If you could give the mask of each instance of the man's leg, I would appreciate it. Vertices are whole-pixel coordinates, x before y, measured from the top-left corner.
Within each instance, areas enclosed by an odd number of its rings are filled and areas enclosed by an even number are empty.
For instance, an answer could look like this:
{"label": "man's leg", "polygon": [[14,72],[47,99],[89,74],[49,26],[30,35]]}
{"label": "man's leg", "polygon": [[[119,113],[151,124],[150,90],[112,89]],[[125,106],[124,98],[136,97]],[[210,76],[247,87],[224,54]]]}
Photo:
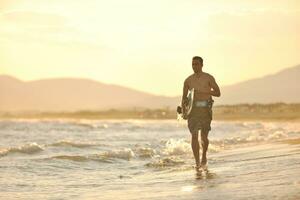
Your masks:
{"label": "man's leg", "polygon": [[198,139],[198,132],[194,132],[196,133],[192,133],[192,140],[191,144],[195,160],[196,164],[196,166],[199,166],[200,162],[199,151],[200,147]]}
{"label": "man's leg", "polygon": [[205,130],[201,130],[201,138],[202,152],[201,165],[205,165],[207,163],[207,159],[206,155],[209,143],[208,136],[208,132],[210,131]]}

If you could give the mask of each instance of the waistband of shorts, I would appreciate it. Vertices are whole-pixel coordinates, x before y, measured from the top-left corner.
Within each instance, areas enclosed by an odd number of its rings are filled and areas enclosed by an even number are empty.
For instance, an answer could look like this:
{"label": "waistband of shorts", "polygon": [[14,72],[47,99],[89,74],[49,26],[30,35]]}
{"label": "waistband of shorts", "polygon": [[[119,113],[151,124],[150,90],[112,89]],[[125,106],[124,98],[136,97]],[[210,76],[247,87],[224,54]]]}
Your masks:
{"label": "waistband of shorts", "polygon": [[196,100],[193,102],[193,106],[198,107],[209,107],[210,103],[209,100]]}

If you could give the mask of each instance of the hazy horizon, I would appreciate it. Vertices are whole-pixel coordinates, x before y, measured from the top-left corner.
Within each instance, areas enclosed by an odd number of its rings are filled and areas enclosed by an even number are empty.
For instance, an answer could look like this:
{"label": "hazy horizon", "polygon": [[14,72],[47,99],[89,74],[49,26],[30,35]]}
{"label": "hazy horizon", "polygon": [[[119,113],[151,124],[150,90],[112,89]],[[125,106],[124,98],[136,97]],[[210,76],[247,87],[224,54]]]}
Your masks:
{"label": "hazy horizon", "polygon": [[[120,86],[125,88],[132,89],[137,91],[146,93],[154,95],[160,95],[158,94],[154,94],[150,92],[141,90],[139,89],[133,88],[129,86],[120,85],[116,83],[107,83],[100,80],[97,80],[92,78],[78,77],[73,76],[65,77],[56,77],[40,78],[31,80],[27,80],[21,79],[12,75],[8,74],[0,74],[0,76],[9,76],[13,78],[15,78],[21,81],[28,82],[44,80],[59,79],[82,79],[99,82],[99,83],[107,85],[113,85]],[[300,66],[300,64],[290,67],[287,67],[278,71],[262,76],[255,77],[248,79],[244,80],[234,83],[226,85],[220,85],[220,87],[227,87],[231,86],[245,82],[250,81],[254,79],[263,78],[267,76],[273,75],[281,72],[295,67]],[[178,94],[170,95],[161,95],[159,96],[174,97],[181,96],[181,90]]]}

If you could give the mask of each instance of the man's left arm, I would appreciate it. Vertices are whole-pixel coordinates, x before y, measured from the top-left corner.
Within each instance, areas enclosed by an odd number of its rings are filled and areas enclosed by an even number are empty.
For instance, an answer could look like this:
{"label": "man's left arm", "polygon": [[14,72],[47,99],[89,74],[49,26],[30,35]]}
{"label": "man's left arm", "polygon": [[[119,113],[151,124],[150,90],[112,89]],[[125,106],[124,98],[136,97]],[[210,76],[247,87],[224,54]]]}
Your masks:
{"label": "man's left arm", "polygon": [[210,85],[211,89],[212,89],[210,93],[210,95],[214,96],[219,97],[221,96],[220,89],[213,76],[211,76]]}

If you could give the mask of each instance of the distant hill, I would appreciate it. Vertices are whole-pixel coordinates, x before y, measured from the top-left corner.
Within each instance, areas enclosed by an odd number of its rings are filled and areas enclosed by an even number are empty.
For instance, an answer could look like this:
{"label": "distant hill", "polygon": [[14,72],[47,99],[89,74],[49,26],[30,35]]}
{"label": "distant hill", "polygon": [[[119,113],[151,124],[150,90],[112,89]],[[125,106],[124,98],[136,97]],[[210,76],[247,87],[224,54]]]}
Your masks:
{"label": "distant hill", "polygon": [[[147,93],[116,85],[106,84],[100,82],[87,79],[71,78],[60,78],[31,81],[22,81],[10,76],[0,75],[0,111],[66,111],[89,110],[105,110],[113,108],[117,109],[148,108],[158,108],[169,107],[173,109],[180,102],[181,96],[171,97],[154,95]],[[300,102],[300,65],[283,70],[277,73],[260,78],[253,79],[225,87],[221,87],[221,98],[215,98],[216,105],[225,104],[254,103],[266,103],[283,102],[287,103]]]}
{"label": "distant hill", "polygon": [[221,89],[222,94],[221,98],[217,100],[218,104],[227,104],[250,103],[272,103],[276,102],[295,103],[300,102],[300,65],[296,65],[298,66],[291,67],[274,74],[246,81],[232,85],[223,87]]}
{"label": "distant hill", "polygon": [[104,110],[112,108],[120,109],[135,108],[159,108],[173,105],[169,102],[177,102],[171,97],[158,96],[143,92],[115,85],[105,84],[95,81],[87,79],[67,78],[48,79],[24,82],[10,76],[2,75],[0,77],[0,111],[64,111],[87,110],[91,110],[95,109]]}

